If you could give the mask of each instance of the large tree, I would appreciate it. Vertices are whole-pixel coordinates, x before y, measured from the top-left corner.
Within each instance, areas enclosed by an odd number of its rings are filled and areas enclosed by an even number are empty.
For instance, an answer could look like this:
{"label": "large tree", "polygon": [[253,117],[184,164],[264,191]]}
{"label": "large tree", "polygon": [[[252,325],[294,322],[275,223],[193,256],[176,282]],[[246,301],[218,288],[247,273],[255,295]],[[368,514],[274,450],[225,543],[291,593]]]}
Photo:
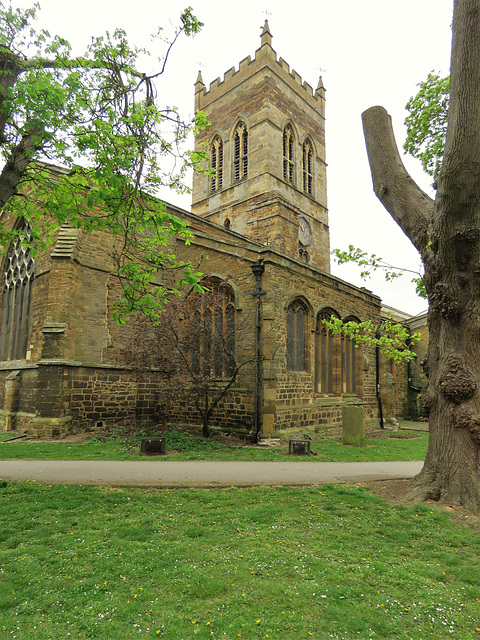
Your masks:
{"label": "large tree", "polygon": [[364,129],[375,193],[421,254],[425,269],[425,285],[429,301],[429,347],[426,365],[429,381],[423,396],[424,408],[429,412],[430,440],[424,467],[415,480],[414,497],[464,505],[477,513],[480,509],[480,200],[480,0],[455,0],[454,7],[448,124],[444,155],[436,182],[437,192],[434,201],[418,187],[404,168],[394,139],[390,117],[382,107],[373,107],[363,114]]}
{"label": "large tree", "polygon": [[[68,42],[43,30],[35,31],[32,26],[38,5],[28,11],[7,7],[0,1],[0,155],[4,165],[0,169],[0,209],[9,214],[0,220],[0,244],[5,250],[15,237],[15,216],[25,218],[29,224],[34,245],[41,247],[64,222],[88,230],[105,230],[119,237],[114,256],[124,289],[124,299],[118,310],[119,316],[140,306],[155,316],[157,312],[156,302],[165,300],[161,286],[151,295],[151,284],[159,270],[166,267],[180,268],[190,285],[199,279],[188,265],[180,264],[166,247],[172,234],[188,235],[184,221],[166,212],[165,207],[155,196],[160,186],[167,185],[182,190],[185,166],[196,162],[195,157],[179,149],[192,127],[201,123],[185,123],[174,108],[163,108],[157,104],[155,80],[164,72],[169,54],[180,34],[194,35],[202,26],[189,8],[181,14],[180,21],[153,73],[142,72],[148,52],[130,45],[124,31],[93,38],[84,55],[73,56]],[[169,157],[179,161],[174,172],[164,172],[162,165]],[[62,166],[61,171],[51,168],[51,163]]]}

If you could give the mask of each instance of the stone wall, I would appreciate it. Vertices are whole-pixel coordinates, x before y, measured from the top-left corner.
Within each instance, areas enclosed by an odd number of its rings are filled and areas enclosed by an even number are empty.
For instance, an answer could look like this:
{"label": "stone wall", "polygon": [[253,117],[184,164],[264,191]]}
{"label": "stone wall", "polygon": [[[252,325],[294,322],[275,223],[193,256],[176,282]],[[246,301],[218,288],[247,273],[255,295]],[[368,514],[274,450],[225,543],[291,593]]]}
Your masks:
{"label": "stone wall", "polygon": [[[30,360],[0,364],[0,377],[3,381],[0,397],[4,428],[30,423],[30,433],[40,435],[52,432],[91,430],[99,427],[160,419],[163,386],[154,372],[138,379],[130,369],[125,356],[130,344],[131,325],[119,326],[112,318],[113,305],[122,290],[107,261],[111,237],[104,234],[79,234],[69,255],[39,258],[40,270],[34,281],[30,323],[31,339]],[[364,406],[366,418],[375,414],[375,354],[364,348],[361,360],[365,364],[357,374],[359,384],[357,396],[323,396],[315,390],[315,334],[316,316],[323,308],[333,308],[342,318],[353,314],[361,320],[379,318],[379,299],[365,290],[356,288],[322,271],[213,223],[182,211],[194,234],[190,244],[178,238],[174,248],[179,258],[189,260],[204,273],[228,280],[235,294],[237,334],[236,343],[238,362],[245,363],[234,386],[216,410],[211,424],[251,430],[254,419],[254,388],[253,361],[255,345],[255,279],[250,267],[260,259],[264,264],[262,310],[262,377],[259,393],[262,429],[269,434],[287,426],[307,427],[340,422],[342,404],[353,401]],[[286,311],[291,301],[300,296],[308,309],[307,368],[305,372],[288,372],[286,364]],[[177,422],[199,422],[199,417],[187,393],[171,412],[171,420]]]}

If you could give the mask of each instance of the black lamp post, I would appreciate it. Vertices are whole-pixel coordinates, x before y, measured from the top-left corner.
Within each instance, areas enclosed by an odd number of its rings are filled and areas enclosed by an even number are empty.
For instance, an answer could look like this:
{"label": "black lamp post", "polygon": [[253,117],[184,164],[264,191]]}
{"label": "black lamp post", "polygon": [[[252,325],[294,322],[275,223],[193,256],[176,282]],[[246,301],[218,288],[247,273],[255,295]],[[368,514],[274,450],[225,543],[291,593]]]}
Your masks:
{"label": "black lamp post", "polygon": [[261,281],[265,268],[263,261],[259,259],[251,268],[256,280],[256,290],[251,294],[255,296],[256,302],[255,342],[255,382],[254,431],[252,437],[252,441],[257,443],[260,429],[260,419],[259,412],[261,363],[260,343],[261,335],[261,297],[266,294],[261,285]]}

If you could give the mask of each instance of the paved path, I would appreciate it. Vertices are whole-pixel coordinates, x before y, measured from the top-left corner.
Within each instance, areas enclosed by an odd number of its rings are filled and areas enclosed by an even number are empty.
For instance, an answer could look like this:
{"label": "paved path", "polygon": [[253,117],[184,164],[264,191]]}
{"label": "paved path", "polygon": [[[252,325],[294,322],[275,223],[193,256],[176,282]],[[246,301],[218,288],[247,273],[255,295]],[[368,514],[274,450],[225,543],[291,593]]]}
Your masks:
{"label": "paved path", "polygon": [[423,461],[371,462],[227,462],[189,461],[185,462],[167,461],[54,461],[19,460],[0,460],[0,479],[5,480],[35,481],[45,483],[126,486],[149,486],[180,487],[184,486],[211,487],[273,485],[316,485],[327,483],[360,482],[364,481],[412,478],[422,469]]}

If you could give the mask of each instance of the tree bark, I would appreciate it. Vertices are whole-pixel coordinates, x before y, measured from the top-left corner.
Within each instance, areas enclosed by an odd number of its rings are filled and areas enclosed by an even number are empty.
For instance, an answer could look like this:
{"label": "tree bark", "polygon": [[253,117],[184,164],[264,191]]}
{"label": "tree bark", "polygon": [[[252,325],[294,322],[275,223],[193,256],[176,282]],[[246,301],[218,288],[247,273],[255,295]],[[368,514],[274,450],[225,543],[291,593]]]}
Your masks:
{"label": "tree bark", "polygon": [[32,162],[34,155],[42,146],[42,132],[40,127],[33,127],[30,133],[23,136],[19,144],[14,148],[8,161],[4,166],[0,174],[0,211],[4,207],[7,202],[18,192],[18,188],[26,172],[28,165]]}
{"label": "tree bark", "polygon": [[420,252],[425,266],[425,284],[429,300],[429,347],[427,361],[428,385],[421,398],[429,416],[430,440],[424,467],[414,482],[413,497],[417,499],[432,499],[451,504],[463,505],[475,512],[480,512],[480,195],[480,38],[480,0],[456,0],[454,12],[449,121],[443,165],[437,181],[437,195],[434,203],[415,185],[403,167],[394,141],[389,117],[381,107],[374,107],[363,114],[364,129],[375,192],[389,212]]}
{"label": "tree bark", "polygon": [[9,91],[14,85],[21,72],[20,63],[20,59],[6,47],[0,48],[0,139],[3,143],[3,137],[6,124],[10,115],[10,111],[6,105],[6,101]]}
{"label": "tree bark", "polygon": [[[9,158],[0,174],[0,211],[4,207],[8,200],[16,194],[20,183],[25,174],[26,170],[34,155],[42,146],[42,128],[36,124],[25,128],[28,130],[12,150]],[[4,46],[0,51],[0,144],[6,144],[5,130],[10,117],[10,110],[8,104],[8,92],[15,84],[22,71],[22,62],[20,58]]]}

